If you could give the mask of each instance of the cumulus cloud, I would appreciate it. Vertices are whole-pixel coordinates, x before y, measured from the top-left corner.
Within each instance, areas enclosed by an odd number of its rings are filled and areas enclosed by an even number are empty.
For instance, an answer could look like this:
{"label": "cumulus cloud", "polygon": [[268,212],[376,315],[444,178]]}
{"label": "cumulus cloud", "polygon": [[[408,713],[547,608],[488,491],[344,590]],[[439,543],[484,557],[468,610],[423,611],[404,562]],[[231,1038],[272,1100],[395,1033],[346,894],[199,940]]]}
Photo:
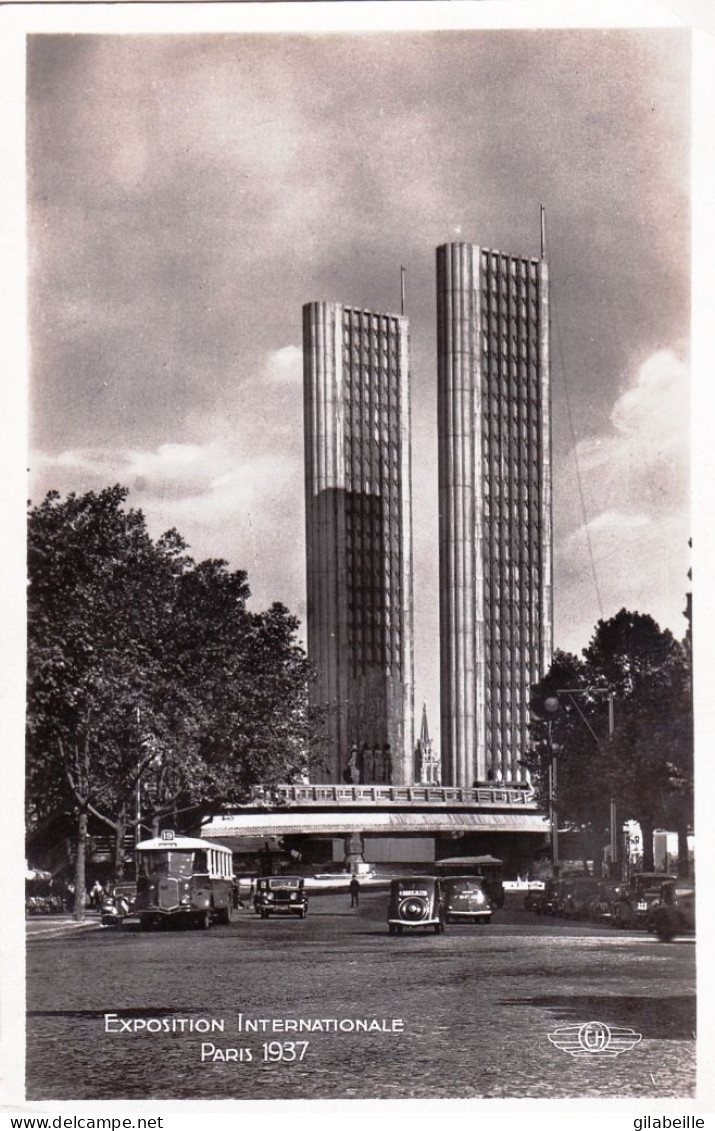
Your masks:
{"label": "cumulus cloud", "polygon": [[617,399],[610,417],[613,428],[611,434],[581,442],[574,453],[583,479],[588,513],[594,519],[606,511],[630,513],[642,510],[654,518],[684,505],[687,495],[689,456],[689,391],[687,367],[674,351],[664,350],[655,353],[640,366],[631,383]]}
{"label": "cumulus cloud", "polygon": [[303,374],[302,363],[302,348],[292,345],[288,345],[270,353],[267,360],[265,371],[267,380],[273,384],[286,385],[296,385],[301,383]]}
{"label": "cumulus cloud", "polygon": [[[689,390],[686,364],[673,350],[655,352],[640,367],[618,397],[610,415],[612,432],[578,443],[558,475],[556,489],[578,519],[562,523],[562,534],[555,548],[557,611],[557,645],[577,650],[587,642],[572,635],[583,622],[583,607],[594,607],[593,623],[602,612],[607,618],[623,605],[649,613],[680,636],[685,628],[681,615],[687,586],[689,519]],[[586,515],[581,510],[576,467],[580,476]]]}

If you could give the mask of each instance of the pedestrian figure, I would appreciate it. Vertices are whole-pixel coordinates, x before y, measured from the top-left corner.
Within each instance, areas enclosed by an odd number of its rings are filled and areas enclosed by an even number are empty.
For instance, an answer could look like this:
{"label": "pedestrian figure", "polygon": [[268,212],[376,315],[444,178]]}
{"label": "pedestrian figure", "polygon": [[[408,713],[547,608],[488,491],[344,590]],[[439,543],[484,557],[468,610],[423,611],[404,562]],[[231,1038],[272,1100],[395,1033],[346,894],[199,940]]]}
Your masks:
{"label": "pedestrian figure", "polygon": [[360,884],[356,876],[353,875],[350,882],[349,888],[351,899],[351,908],[358,907],[359,903]]}

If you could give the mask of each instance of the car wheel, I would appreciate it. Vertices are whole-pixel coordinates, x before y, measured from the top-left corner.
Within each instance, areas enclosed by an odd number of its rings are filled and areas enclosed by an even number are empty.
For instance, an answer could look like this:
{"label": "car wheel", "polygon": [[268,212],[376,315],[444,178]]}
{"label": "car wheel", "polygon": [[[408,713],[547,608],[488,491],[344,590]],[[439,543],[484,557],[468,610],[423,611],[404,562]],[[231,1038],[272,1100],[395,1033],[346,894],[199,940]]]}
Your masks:
{"label": "car wheel", "polygon": [[389,924],[388,925],[388,931],[391,936],[395,936],[397,932],[396,929],[396,925],[391,923]]}
{"label": "car wheel", "polygon": [[210,910],[207,910],[200,915],[198,924],[199,928],[203,930],[207,930],[210,928],[212,919]]}
{"label": "car wheel", "polygon": [[140,916],[140,929],[143,931],[148,931],[152,929],[154,924],[152,919],[148,916]]}
{"label": "car wheel", "polygon": [[268,918],[268,913],[265,909],[261,909],[260,911],[260,915],[263,920],[269,919]]}

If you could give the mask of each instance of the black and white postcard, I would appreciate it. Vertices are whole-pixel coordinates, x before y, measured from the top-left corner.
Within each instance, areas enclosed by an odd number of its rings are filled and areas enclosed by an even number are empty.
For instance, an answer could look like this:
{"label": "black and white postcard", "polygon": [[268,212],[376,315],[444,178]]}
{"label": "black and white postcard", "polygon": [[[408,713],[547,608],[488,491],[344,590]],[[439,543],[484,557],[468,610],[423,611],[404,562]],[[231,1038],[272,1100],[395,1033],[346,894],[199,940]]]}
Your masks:
{"label": "black and white postcard", "polygon": [[712,34],[692,5],[386,3],[23,5],[3,9],[5,73],[3,227],[7,340],[5,530],[16,545],[3,598],[10,642],[4,661],[8,928],[3,967],[5,1112],[251,1110],[265,1101],[464,1101],[463,1114],[492,1119],[513,1100],[551,1112],[624,1110],[630,1127],[702,1127],[709,1082],[698,1057],[696,1013],[708,1018],[708,962],[696,966],[695,874],[701,872],[698,935],[706,929],[709,869],[702,750],[708,746],[706,555],[707,463],[707,315],[698,273],[714,252],[706,197]]}

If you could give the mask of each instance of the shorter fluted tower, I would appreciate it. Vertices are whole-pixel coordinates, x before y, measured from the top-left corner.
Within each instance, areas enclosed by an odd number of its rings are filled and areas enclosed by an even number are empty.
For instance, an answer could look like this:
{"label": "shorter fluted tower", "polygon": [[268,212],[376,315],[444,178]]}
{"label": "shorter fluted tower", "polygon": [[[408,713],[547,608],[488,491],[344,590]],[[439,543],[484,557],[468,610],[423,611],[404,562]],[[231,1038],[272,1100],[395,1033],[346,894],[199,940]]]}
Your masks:
{"label": "shorter fluted tower", "polygon": [[312,302],[303,308],[308,653],[318,672],[311,699],[330,709],[327,781],[408,782],[412,780],[413,726],[413,624],[411,466],[408,320],[403,316],[377,313],[326,302]]}

